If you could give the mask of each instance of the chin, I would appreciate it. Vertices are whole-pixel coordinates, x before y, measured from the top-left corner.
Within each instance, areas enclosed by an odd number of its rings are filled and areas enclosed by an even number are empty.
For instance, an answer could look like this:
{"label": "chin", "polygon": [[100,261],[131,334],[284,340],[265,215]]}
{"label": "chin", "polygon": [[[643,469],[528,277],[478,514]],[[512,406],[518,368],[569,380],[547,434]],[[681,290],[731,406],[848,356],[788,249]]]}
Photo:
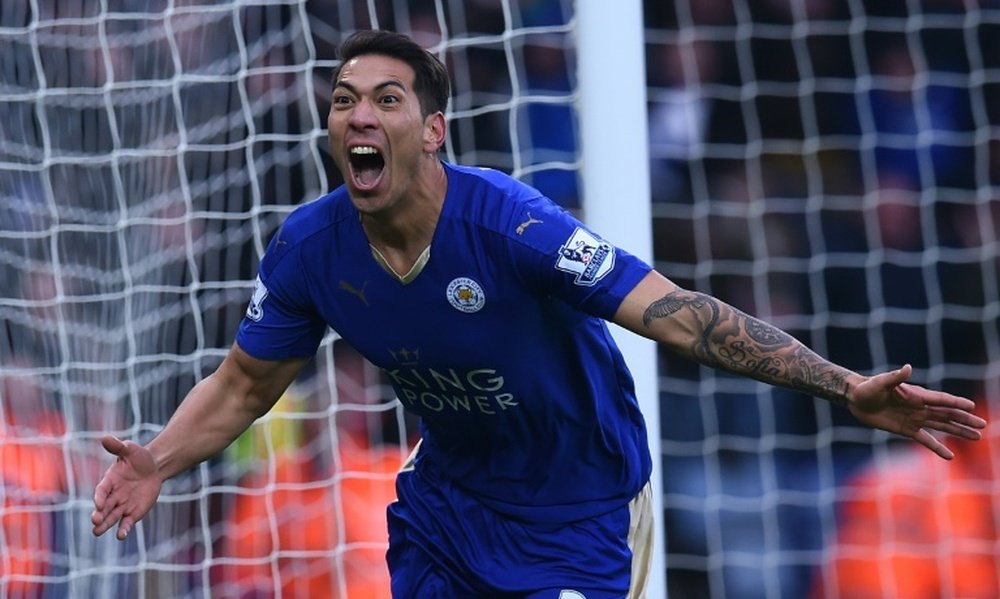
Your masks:
{"label": "chin", "polygon": [[370,193],[363,193],[349,189],[349,193],[353,205],[359,213],[367,215],[374,215],[383,211],[386,207],[388,202],[381,195]]}

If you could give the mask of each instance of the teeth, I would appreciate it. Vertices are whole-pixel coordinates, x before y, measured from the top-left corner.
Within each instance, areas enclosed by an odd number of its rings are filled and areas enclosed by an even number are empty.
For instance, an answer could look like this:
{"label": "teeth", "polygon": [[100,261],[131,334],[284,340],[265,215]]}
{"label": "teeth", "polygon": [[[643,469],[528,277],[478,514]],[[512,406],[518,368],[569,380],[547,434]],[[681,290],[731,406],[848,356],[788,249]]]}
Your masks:
{"label": "teeth", "polygon": [[371,155],[378,154],[378,150],[376,148],[369,146],[361,146],[357,147],[354,147],[350,149],[351,154],[356,155]]}

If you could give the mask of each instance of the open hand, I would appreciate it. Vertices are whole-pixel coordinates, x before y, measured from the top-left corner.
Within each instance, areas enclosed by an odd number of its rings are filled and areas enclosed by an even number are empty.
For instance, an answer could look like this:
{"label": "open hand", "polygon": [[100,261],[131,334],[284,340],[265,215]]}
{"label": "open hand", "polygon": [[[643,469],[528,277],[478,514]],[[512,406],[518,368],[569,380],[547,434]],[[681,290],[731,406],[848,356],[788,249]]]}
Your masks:
{"label": "open hand", "polygon": [[971,413],[975,406],[974,402],[968,399],[906,383],[912,373],[912,367],[907,365],[899,369],[870,377],[853,389],[849,398],[848,409],[864,424],[911,438],[933,451],[942,458],[950,460],[955,456],[945,445],[931,434],[931,430],[938,431],[964,439],[977,440],[981,438],[980,430],[986,427],[985,420]]}
{"label": "open hand", "polygon": [[109,435],[102,438],[101,443],[105,450],[114,455],[116,459],[95,489],[94,498],[94,510],[91,516],[94,536],[100,536],[117,523],[118,527],[116,538],[120,540],[125,539],[137,521],[141,519],[154,505],[160,492],[162,481],[159,475],[152,455],[148,449],[131,441],[124,441]]}

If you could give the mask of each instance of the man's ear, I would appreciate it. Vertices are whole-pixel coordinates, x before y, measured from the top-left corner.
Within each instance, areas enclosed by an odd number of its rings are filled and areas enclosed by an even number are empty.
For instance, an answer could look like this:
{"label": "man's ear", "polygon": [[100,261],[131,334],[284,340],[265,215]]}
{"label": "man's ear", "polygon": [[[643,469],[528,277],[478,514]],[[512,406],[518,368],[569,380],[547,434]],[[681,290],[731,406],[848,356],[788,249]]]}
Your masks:
{"label": "man's ear", "polygon": [[444,143],[447,130],[447,125],[446,120],[442,112],[438,111],[425,118],[424,137],[424,151],[428,153],[436,153]]}

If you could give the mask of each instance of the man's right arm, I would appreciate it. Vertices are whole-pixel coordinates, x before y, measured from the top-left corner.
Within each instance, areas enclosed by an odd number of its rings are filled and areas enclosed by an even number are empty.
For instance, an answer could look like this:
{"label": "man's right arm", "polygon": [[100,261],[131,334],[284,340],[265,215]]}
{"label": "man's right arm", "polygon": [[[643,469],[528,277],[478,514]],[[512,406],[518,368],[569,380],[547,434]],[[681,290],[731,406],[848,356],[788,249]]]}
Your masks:
{"label": "man's right arm", "polygon": [[308,358],[298,358],[276,361],[265,361],[254,358],[234,344],[224,361],[214,373],[200,382],[190,391],[162,431],[145,447],[110,436],[103,438],[102,445],[117,458],[94,491],[95,509],[91,516],[94,535],[101,535],[118,523],[117,539],[124,539],[137,521],[143,517],[155,503],[163,481],[222,451],[256,420],[270,409],[299,372]]}
{"label": "man's right arm", "polygon": [[162,481],[167,479],[222,451],[255,421],[270,409],[299,372],[308,359],[304,358],[269,361],[255,359],[235,344],[215,372],[197,384],[189,393],[164,428],[147,446],[152,454]]}
{"label": "man's right arm", "polygon": [[653,270],[626,297],[615,316],[615,323],[661,343],[682,355],[704,364],[826,399],[845,407],[864,424],[913,438],[947,460],[953,458],[953,452],[931,434],[932,430],[971,440],[979,439],[986,422],[971,412],[976,406],[971,400],[907,383],[912,371],[910,366],[870,376],[863,376],[823,358],[786,333],[711,296],[682,289]]}

